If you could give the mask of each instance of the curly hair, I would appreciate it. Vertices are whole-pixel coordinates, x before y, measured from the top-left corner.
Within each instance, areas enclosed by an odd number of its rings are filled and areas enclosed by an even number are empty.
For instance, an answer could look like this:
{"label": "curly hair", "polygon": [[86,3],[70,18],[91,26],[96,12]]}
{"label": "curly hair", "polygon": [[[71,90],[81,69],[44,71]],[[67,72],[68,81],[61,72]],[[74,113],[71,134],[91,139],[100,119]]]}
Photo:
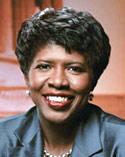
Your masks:
{"label": "curly hair", "polygon": [[29,69],[34,57],[40,48],[44,47],[48,44],[54,44],[59,45],[65,48],[67,53],[71,53],[72,50],[74,50],[81,54],[82,54],[86,57],[88,64],[91,68],[94,76],[92,87],[94,88],[100,76],[103,72],[107,65],[109,61],[111,47],[109,41],[109,39],[102,26],[90,13],[86,12],[77,11],[71,8],[65,7],[64,8],[57,10],[52,9],[54,8],[47,8],[44,10],[37,13],[28,19],[26,19],[23,23],[19,32],[17,40],[17,44],[15,52],[19,61],[22,72],[26,75],[28,74]]}

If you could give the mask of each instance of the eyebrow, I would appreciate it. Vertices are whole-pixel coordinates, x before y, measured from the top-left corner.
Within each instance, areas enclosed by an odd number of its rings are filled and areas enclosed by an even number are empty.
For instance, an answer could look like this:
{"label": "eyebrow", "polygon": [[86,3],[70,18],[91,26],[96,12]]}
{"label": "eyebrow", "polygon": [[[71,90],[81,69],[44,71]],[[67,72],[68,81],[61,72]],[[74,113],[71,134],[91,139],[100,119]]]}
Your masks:
{"label": "eyebrow", "polygon": [[[87,67],[87,64],[85,62],[75,61],[70,61],[68,62],[69,61],[63,63],[66,65],[66,66],[75,64],[80,65],[86,67]],[[50,64],[54,64],[54,61],[48,60],[40,60],[42,59],[36,61],[38,62],[35,63],[40,64],[42,62],[49,63]]]}
{"label": "eyebrow", "polygon": [[[68,64],[84,64],[82,65],[86,64],[86,62],[76,61],[77,60],[67,61],[69,60],[65,61],[67,60],[63,61],[66,62]],[[50,59],[40,59],[36,61],[39,62],[46,62],[51,63],[55,61],[56,60]]]}

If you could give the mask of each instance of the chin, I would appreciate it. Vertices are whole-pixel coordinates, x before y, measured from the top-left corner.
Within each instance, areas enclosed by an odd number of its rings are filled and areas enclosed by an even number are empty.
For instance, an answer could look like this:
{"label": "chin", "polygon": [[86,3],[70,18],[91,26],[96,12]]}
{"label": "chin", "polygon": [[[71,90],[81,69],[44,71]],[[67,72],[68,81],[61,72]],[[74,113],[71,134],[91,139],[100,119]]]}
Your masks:
{"label": "chin", "polygon": [[65,113],[55,113],[53,114],[49,114],[47,117],[47,115],[43,117],[47,120],[47,121],[53,123],[58,124],[62,124],[68,122],[71,116],[69,114]]}

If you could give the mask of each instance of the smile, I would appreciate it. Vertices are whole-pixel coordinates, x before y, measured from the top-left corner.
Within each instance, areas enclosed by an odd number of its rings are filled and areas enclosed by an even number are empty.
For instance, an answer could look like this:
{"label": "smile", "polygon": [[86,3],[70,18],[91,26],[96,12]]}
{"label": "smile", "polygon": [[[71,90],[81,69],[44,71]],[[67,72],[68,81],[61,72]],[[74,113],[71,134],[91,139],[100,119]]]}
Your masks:
{"label": "smile", "polygon": [[47,100],[55,102],[59,102],[62,103],[68,101],[68,97],[56,96],[47,96],[47,98],[46,96]]}
{"label": "smile", "polygon": [[50,96],[45,96],[45,100],[46,99],[48,105],[53,108],[60,109],[69,107],[71,105],[74,98],[73,96],[57,96],[53,95],[55,96],[50,95],[52,96],[48,95]]}

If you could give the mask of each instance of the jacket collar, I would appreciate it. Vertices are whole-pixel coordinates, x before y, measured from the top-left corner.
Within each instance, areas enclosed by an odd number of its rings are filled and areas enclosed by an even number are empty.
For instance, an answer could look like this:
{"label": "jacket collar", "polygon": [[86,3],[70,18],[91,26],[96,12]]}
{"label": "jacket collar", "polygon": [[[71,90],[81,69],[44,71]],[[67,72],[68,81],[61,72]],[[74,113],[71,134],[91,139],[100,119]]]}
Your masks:
{"label": "jacket collar", "polygon": [[[24,119],[20,125],[21,127],[16,130],[15,133],[16,137],[17,137],[21,147],[19,147],[19,146],[13,149],[13,153],[11,156],[15,157],[19,156],[20,157],[27,157],[28,155],[31,157],[37,156],[36,157],[42,156],[42,136],[41,134],[39,120],[38,115],[36,109],[32,109],[25,117]],[[86,114],[88,118],[85,121],[81,122],[81,124],[78,130],[75,141],[72,154],[72,157],[77,157],[75,156],[84,157],[88,157],[100,151],[102,151],[102,146],[100,136],[100,123],[98,118],[94,111],[94,108],[89,106],[86,111],[87,111]],[[18,152],[20,155],[20,156],[17,154]],[[30,120],[30,124],[29,122]]]}
{"label": "jacket collar", "polygon": [[38,117],[37,110],[34,108],[32,108],[25,116],[20,125],[20,127],[19,127],[15,130],[15,134],[21,145],[23,145],[31,142],[32,140],[35,136],[40,130],[39,118]]}
{"label": "jacket collar", "polygon": [[42,156],[42,141],[41,137],[40,125],[38,116],[37,112],[35,108],[33,108],[23,117],[22,121],[21,119],[20,127],[16,129],[14,133],[15,135],[18,140],[16,147],[12,148],[9,148],[8,156],[6,157],[12,157],[10,156],[17,157],[28,157],[26,156],[35,157],[33,156],[38,157]]}
{"label": "jacket collar", "polygon": [[84,121],[81,124],[78,131],[75,142],[73,151],[72,156],[74,157],[78,156],[81,157],[88,157],[98,152],[102,151],[102,145],[100,137],[100,123],[96,113],[94,112],[97,112],[97,108],[96,106],[96,111],[94,106],[90,105],[87,109],[86,115],[89,117]]}

